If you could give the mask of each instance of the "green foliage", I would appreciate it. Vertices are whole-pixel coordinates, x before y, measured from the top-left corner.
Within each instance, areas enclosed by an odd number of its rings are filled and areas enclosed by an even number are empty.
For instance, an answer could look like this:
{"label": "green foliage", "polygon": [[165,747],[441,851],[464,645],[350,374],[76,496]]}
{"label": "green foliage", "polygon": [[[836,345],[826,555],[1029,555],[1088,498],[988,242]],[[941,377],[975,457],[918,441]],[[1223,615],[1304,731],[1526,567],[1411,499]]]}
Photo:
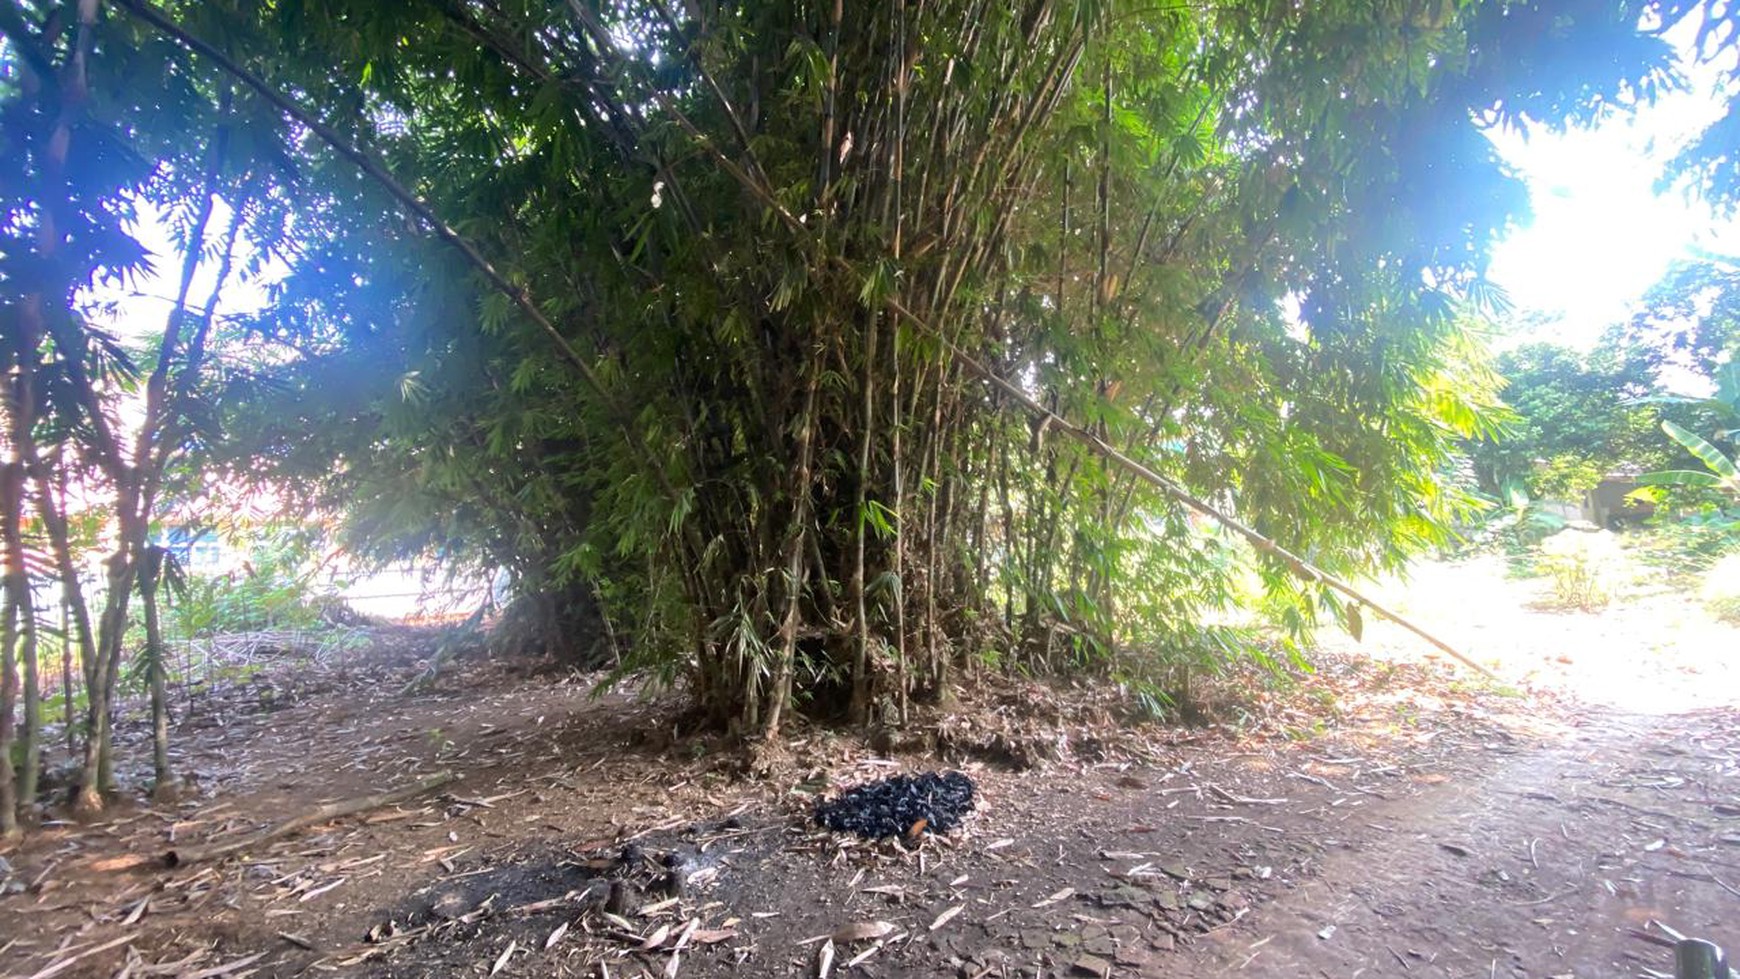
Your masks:
{"label": "green foliage", "polygon": [[1535,563],[1540,542],[1566,528],[1567,519],[1549,504],[1530,496],[1523,479],[1511,478],[1501,488],[1501,498],[1482,500],[1488,505],[1469,520],[1453,550],[1459,553],[1477,553],[1494,549],[1506,558],[1513,574],[1526,577],[1536,573]]}
{"label": "green foliage", "polygon": [[1637,401],[1655,387],[1655,376],[1644,363],[1617,355],[1614,347],[1605,344],[1594,354],[1584,354],[1551,344],[1531,344],[1500,354],[1496,368],[1508,381],[1503,397],[1519,419],[1507,438],[1474,444],[1472,451],[1483,485],[1492,491],[1520,481],[1532,498],[1577,500],[1611,472],[1653,468],[1667,461],[1667,454],[1654,434],[1659,407]]}
{"label": "green foliage", "polygon": [[1663,421],[1662,428],[1667,435],[1707,467],[1709,471],[1669,470],[1645,474],[1638,480],[1645,485],[1692,487],[1719,491],[1740,499],[1740,470],[1732,459],[1710,442],[1670,421]]}
{"label": "green foliage", "polygon": [[[104,19],[90,130],[133,154],[90,193],[89,213],[137,191],[185,201],[191,125],[228,105],[252,235],[293,268],[264,314],[243,325],[264,385],[235,370],[211,383],[228,398],[206,431],[234,478],[272,478],[293,502],[346,513],[349,546],[379,556],[427,554],[509,571],[521,596],[594,596],[627,642],[623,668],[686,682],[713,719],[745,729],[772,725],[790,703],[855,711],[939,693],[974,653],[996,646],[1009,668],[1101,668],[1127,648],[1188,669],[1210,668],[1250,647],[1242,631],[1210,624],[1251,595],[1289,635],[1356,613],[1273,557],[1237,556],[1192,526],[1174,501],[1011,411],[966,370],[962,353],[1333,574],[1371,573],[1443,543],[1473,502],[1447,478],[1460,444],[1498,432],[1497,382],[1465,313],[1495,304],[1479,273],[1486,249],[1526,206],[1521,186],[1500,168],[1479,126],[1585,118],[1618,94],[1651,98],[1671,64],[1667,44],[1636,29],[1644,3],[1288,4],[846,4],[801,4],[306,2],[262,5],[220,1],[161,8],[310,114],[293,126],[254,92],[129,15]],[[437,236],[342,153],[310,135],[312,120],[359,147],[445,224]],[[20,51],[54,50],[46,4],[26,3]],[[8,89],[9,106],[49,118],[55,106]],[[286,582],[262,576],[252,603],[269,604]]]}
{"label": "green foliage", "polygon": [[1717,513],[1659,518],[1643,529],[1625,536],[1626,547],[1636,561],[1671,579],[1702,579],[1722,558],[1740,551],[1740,521]]}
{"label": "green foliage", "polygon": [[1732,625],[1740,626],[1740,595],[1727,595],[1707,600],[1704,605],[1711,615],[1719,621]]}
{"label": "green foliage", "polygon": [[275,534],[252,549],[243,570],[222,575],[187,575],[184,584],[169,597],[165,632],[171,637],[185,639],[265,629],[311,629],[323,624],[322,612],[334,598],[313,586],[310,575],[311,553],[307,538],[294,532]]}
{"label": "green foliage", "polygon": [[[1505,438],[1471,447],[1482,484],[1490,492],[1513,480],[1523,480],[1532,496],[1576,501],[1609,474],[1659,470],[1695,462],[1699,450],[1693,442],[1675,436],[1674,443],[1662,443],[1657,432],[1664,423],[1683,431],[1726,431],[1740,426],[1729,392],[1740,386],[1740,366],[1732,358],[1740,349],[1740,272],[1714,261],[1677,263],[1649,293],[1636,316],[1609,329],[1592,352],[1584,353],[1551,344],[1534,343],[1501,354],[1497,366],[1506,379],[1505,400],[1517,413],[1518,423]],[[1707,476],[1658,476],[1649,481],[1658,486],[1713,486]],[[1715,397],[1701,398],[1660,393],[1669,385],[1682,389],[1704,383],[1717,389]]]}
{"label": "green foliage", "polygon": [[1740,269],[1729,262],[1713,259],[1677,262],[1652,286],[1634,316],[1607,334],[1606,345],[1625,352],[1626,359],[1655,378],[1671,368],[1693,377],[1710,379],[1719,386],[1733,384],[1732,372],[1740,369],[1732,358],[1740,349]]}
{"label": "green foliage", "polygon": [[1594,611],[1606,607],[1621,589],[1630,583],[1632,573],[1624,551],[1612,533],[1604,530],[1590,531],[1570,529],[1548,538],[1541,543],[1536,568],[1550,580],[1552,595],[1557,605],[1587,611]]}
{"label": "green foliage", "polygon": [[[1639,482],[1648,487],[1680,492],[1680,504],[1685,504],[1687,491],[1694,502],[1700,496],[1717,518],[1740,522],[1740,511],[1725,512],[1727,507],[1740,503],[1740,469],[1733,455],[1680,424],[1670,420],[1661,423],[1664,433],[1702,466],[1702,470],[1679,469],[1650,472],[1639,477]],[[1718,437],[1732,444],[1740,443],[1740,430],[1726,426],[1740,425],[1740,362],[1729,361],[1716,370],[1716,393],[1707,399],[1682,399],[1723,425]]]}

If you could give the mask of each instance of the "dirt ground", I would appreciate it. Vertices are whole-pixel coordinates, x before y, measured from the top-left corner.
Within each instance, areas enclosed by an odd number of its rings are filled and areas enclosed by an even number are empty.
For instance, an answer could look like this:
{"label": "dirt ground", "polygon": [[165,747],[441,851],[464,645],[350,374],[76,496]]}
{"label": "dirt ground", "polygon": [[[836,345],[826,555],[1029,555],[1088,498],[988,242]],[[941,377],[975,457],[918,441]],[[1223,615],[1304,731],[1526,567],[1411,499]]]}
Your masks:
{"label": "dirt ground", "polygon": [[[752,759],[672,728],[671,702],[591,693],[593,678],[531,672],[526,664],[464,663],[425,692],[401,693],[430,639],[400,631],[348,665],[292,662],[184,705],[175,742],[192,786],[180,802],[125,806],[94,826],[52,822],[0,855],[0,972],[16,977],[83,976],[807,976],[1316,976],[1643,977],[1672,970],[1669,951],[1633,934],[1679,932],[1740,944],[1740,635],[1670,592],[1645,595],[1600,615],[1543,611],[1537,586],[1506,580],[1490,561],[1428,567],[1388,596],[1501,674],[1495,685],[1422,655],[1402,636],[1373,623],[1362,644],[1330,640],[1319,675],[1219,711],[1226,723],[1196,729],[1122,726],[1113,691],[985,680],[964,691],[956,714],[927,716],[879,747],[826,730],[800,731],[787,749]],[[808,818],[818,797],[899,771],[957,767],[978,783],[977,810],[955,834],[871,843],[822,833]],[[217,860],[199,854],[331,802],[358,799],[441,773],[459,778],[404,801],[313,824]],[[122,776],[136,776],[146,754],[132,742]]]}

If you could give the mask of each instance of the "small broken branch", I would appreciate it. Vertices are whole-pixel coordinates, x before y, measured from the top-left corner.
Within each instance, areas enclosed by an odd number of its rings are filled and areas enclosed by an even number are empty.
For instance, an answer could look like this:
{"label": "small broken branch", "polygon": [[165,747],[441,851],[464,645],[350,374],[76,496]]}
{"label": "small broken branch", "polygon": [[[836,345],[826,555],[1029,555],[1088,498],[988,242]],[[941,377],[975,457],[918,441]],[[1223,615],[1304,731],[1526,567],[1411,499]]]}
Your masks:
{"label": "small broken branch", "polygon": [[384,792],[325,804],[299,815],[283,821],[247,838],[208,847],[179,848],[167,851],[163,858],[163,865],[171,868],[224,858],[291,834],[305,827],[405,801],[456,780],[457,776],[451,772],[442,772],[402,787]]}

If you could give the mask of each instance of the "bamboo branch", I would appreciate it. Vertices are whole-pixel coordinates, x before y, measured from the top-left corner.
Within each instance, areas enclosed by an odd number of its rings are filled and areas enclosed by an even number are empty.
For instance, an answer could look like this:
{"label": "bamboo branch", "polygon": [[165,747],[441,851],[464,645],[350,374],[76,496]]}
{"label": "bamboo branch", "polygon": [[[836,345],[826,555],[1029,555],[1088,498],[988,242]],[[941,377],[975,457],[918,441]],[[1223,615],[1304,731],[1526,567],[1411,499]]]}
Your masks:
{"label": "bamboo branch", "polygon": [[208,847],[195,847],[169,850],[163,856],[163,865],[172,868],[220,859],[288,835],[306,827],[405,801],[456,780],[458,776],[451,772],[442,772],[394,790],[321,805],[305,813],[282,821],[252,836]]}
{"label": "bamboo branch", "polygon": [[1086,445],[1091,450],[1183,504],[1212,519],[1248,540],[1256,549],[1277,559],[1298,577],[1321,584],[1365,606],[1491,680],[1498,676],[1423,628],[1377,602],[1353,586],[1332,575],[1230,515],[1224,513],[1182,487],[1109,444],[1095,434],[1048,409],[1012,382],[1008,381],[949,341],[941,332],[909,310],[896,297],[886,299],[889,309],[943,342],[954,360],[1001,392],[1009,396],[1048,427],[1057,428]]}

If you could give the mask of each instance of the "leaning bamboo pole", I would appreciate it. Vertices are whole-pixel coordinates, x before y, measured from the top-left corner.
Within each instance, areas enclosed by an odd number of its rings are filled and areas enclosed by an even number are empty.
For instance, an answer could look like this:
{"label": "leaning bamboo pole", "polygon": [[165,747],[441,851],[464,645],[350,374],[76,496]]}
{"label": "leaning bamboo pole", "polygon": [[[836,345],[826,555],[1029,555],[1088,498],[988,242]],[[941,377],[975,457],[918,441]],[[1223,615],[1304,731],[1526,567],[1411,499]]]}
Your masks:
{"label": "leaning bamboo pole", "polygon": [[940,340],[956,362],[1013,400],[1048,428],[1055,428],[1087,446],[1092,451],[1179,502],[1212,519],[1249,541],[1258,550],[1275,558],[1297,576],[1324,585],[1372,610],[1489,679],[1499,679],[1494,673],[1422,627],[1376,601],[1352,585],[1318,567],[1234,517],[1228,515],[1085,429],[1047,408],[1029,394],[959,348],[940,331],[905,306],[896,296],[885,300],[889,309],[921,330]]}

